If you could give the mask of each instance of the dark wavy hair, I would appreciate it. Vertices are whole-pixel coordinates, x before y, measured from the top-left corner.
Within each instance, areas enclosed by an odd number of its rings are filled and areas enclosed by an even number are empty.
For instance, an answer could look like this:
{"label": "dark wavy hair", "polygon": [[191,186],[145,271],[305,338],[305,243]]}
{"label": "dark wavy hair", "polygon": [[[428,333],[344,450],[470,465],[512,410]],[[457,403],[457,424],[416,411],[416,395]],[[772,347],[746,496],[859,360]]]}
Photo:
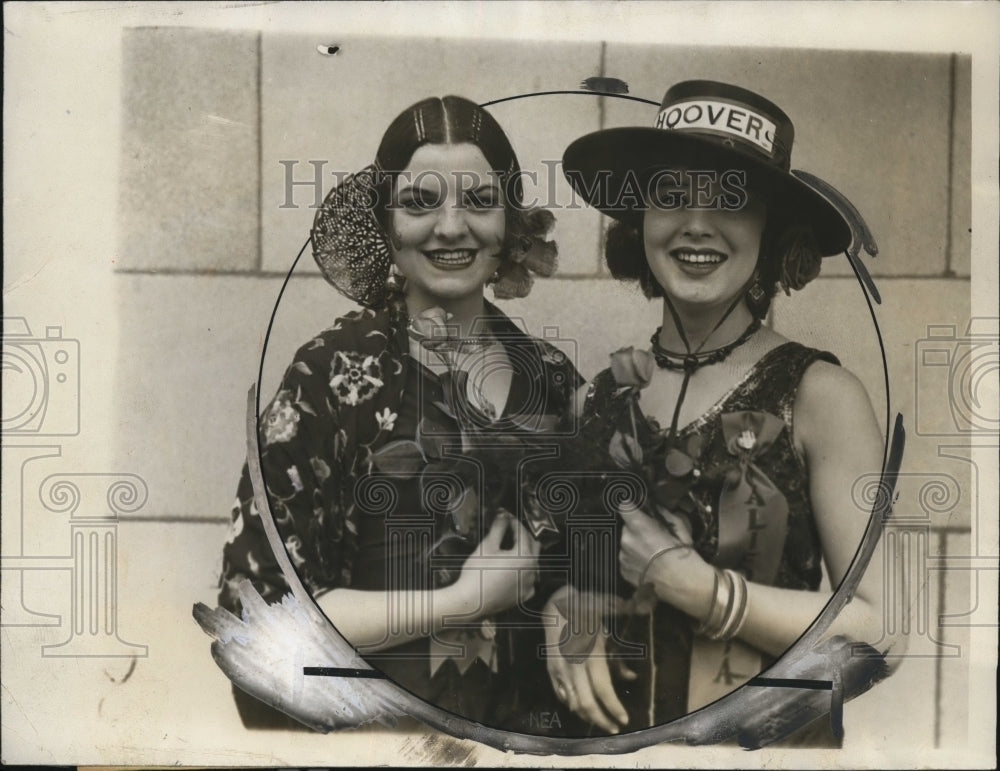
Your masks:
{"label": "dark wavy hair", "polygon": [[[756,268],[759,283],[765,294],[759,301],[755,301],[748,295],[745,301],[756,318],[765,318],[774,297],[780,288],[788,295],[792,289],[799,290],[819,275],[822,258],[812,229],[803,225],[784,221],[776,213],[773,217],[769,209]],[[646,297],[650,299],[664,297],[663,289],[652,273],[644,250],[641,216],[636,223],[615,221],[609,226],[605,241],[605,260],[613,277],[626,281],[637,281]]]}
{"label": "dark wavy hair", "polygon": [[395,178],[408,166],[416,149],[427,144],[451,144],[470,143],[479,148],[499,180],[503,194],[506,224],[504,241],[499,255],[502,260],[527,249],[526,239],[534,239],[551,229],[554,219],[550,212],[535,208],[524,208],[521,169],[508,137],[493,116],[474,102],[458,96],[429,97],[410,106],[394,119],[384,134],[378,149],[375,162],[379,176],[375,213],[377,219],[387,234],[391,233],[389,210]]}

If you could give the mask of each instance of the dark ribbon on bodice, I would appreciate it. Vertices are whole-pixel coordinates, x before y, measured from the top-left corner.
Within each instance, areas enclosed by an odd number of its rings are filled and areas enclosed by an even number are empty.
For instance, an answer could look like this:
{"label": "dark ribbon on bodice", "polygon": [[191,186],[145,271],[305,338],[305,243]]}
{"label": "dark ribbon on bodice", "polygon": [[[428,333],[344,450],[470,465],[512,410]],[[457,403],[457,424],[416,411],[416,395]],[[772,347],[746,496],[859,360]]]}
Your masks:
{"label": "dark ribbon on bodice", "polygon": [[789,506],[786,498],[756,463],[757,459],[775,442],[785,427],[784,421],[769,413],[757,411],[744,411],[723,414],[720,421],[727,451],[736,458],[733,467],[726,476],[719,501],[718,524],[718,550],[714,565],[741,571],[749,581],[771,585],[776,578],[786,538]]}

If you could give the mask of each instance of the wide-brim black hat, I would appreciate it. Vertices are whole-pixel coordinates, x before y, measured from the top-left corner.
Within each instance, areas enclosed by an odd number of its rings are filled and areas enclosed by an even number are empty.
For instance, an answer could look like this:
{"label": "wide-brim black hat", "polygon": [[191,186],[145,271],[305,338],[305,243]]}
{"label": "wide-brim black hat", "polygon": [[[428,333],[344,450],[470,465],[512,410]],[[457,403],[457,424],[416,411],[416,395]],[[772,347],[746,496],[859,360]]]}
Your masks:
{"label": "wide-brim black hat", "polygon": [[563,155],[563,170],[572,187],[589,203],[615,219],[639,225],[643,206],[635,203],[656,170],[745,170],[753,186],[765,189],[770,215],[787,224],[800,224],[812,227],[821,255],[832,255],[845,251],[852,243],[852,227],[835,205],[789,170],[795,128],[783,110],[758,94],[730,84],[699,80],[680,83],[668,89],[653,127],[621,127],[597,131],[573,141]]}

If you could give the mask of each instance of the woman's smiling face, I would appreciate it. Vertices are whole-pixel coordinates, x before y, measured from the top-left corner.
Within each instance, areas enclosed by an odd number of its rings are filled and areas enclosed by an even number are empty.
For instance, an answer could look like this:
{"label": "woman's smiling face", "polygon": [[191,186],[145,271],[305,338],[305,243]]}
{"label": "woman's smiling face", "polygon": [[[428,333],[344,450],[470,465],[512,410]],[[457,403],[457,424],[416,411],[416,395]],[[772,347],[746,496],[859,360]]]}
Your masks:
{"label": "woman's smiling face", "polygon": [[505,236],[505,210],[498,179],[480,149],[472,143],[456,144],[425,144],[415,151],[407,168],[397,177],[389,221],[393,232],[394,262],[406,279],[406,297],[420,307],[445,306],[481,293],[487,281],[500,265],[499,253]]}
{"label": "woman's smiling face", "polygon": [[664,291],[678,307],[704,308],[725,307],[745,289],[756,267],[766,218],[766,208],[761,197],[748,190],[742,208],[735,210],[723,208],[721,191],[708,186],[698,200],[691,200],[692,183],[688,174],[683,172],[661,182],[654,201],[673,203],[669,205],[653,203],[646,209],[643,219],[643,242],[647,260],[653,275]]}

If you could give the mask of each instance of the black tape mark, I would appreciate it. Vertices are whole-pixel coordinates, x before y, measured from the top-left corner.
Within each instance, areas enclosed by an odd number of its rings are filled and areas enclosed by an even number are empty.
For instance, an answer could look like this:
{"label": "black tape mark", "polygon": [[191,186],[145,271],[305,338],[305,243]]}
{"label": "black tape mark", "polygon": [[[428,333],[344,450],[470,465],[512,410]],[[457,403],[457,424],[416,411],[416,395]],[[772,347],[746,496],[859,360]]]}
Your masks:
{"label": "black tape mark", "polygon": [[755,677],[746,683],[750,686],[796,688],[814,690],[833,690],[833,682],[830,680],[822,680],[779,678]]}
{"label": "black tape mark", "polygon": [[342,677],[346,677],[368,679],[388,679],[384,673],[378,670],[334,667],[303,667],[303,674],[307,676]]}
{"label": "black tape mark", "polygon": [[629,87],[627,82],[617,78],[597,76],[587,78],[580,83],[580,89],[588,91],[606,94],[620,95],[629,93]]}

